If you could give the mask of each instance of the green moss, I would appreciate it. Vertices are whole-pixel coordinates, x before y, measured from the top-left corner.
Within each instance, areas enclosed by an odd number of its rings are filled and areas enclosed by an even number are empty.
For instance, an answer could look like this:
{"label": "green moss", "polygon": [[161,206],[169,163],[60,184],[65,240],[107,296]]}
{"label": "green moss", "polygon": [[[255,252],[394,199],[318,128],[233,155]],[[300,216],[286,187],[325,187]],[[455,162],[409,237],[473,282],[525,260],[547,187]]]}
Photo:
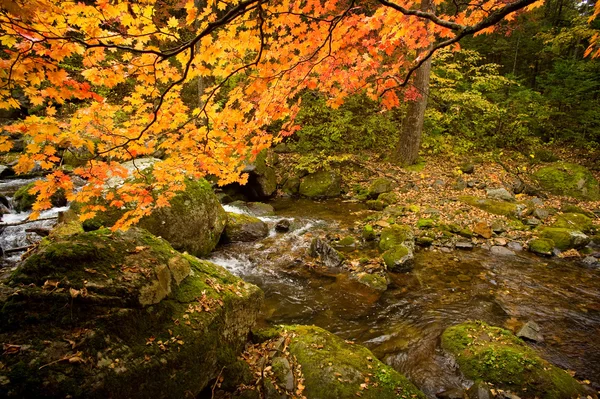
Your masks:
{"label": "green moss", "polygon": [[490,199],[482,199],[477,197],[471,196],[462,196],[458,198],[462,201],[462,202],[472,206],[476,207],[485,211],[493,214],[505,216],[511,218],[516,218],[518,214],[519,204],[502,201],[498,201]]}
{"label": "green moss", "polygon": [[536,397],[549,399],[568,398],[576,397],[584,392],[580,384],[568,374],[545,361],[522,341],[506,330],[488,325],[482,322],[467,322],[446,329],[442,335],[442,347],[455,356],[462,372],[466,377],[477,382],[487,382],[503,389],[518,392],[519,396],[531,398]]}
{"label": "green moss", "polygon": [[392,180],[385,178],[377,178],[370,184],[368,193],[371,198],[376,198],[378,195],[392,191],[394,184]]}
{"label": "green moss", "polygon": [[366,224],[368,225],[365,225],[362,232],[362,236],[365,241],[373,241],[376,237],[375,232],[372,225]]}
{"label": "green moss", "polygon": [[379,244],[379,248],[383,251],[386,251],[394,247],[398,246],[406,241],[414,239],[413,238],[412,232],[409,226],[403,225],[393,225],[382,230]]}
{"label": "green moss", "polygon": [[272,327],[255,329],[252,330],[252,342],[257,343],[262,343],[269,340],[276,338],[280,336],[284,328],[277,326]]}
{"label": "green moss", "polygon": [[565,203],[567,204],[561,204],[561,212],[566,213],[575,213],[582,214],[588,217],[593,219],[595,217],[594,213],[579,206],[572,204]]}
{"label": "green moss", "polygon": [[576,164],[561,162],[540,169],[533,174],[533,176],[542,188],[554,194],[571,196],[575,198],[590,200],[596,200],[600,199],[600,187],[598,182],[590,172],[584,167]]}
{"label": "green moss", "polygon": [[353,246],[355,245],[355,239],[351,236],[347,236],[337,242],[337,245],[344,247]]}
{"label": "green moss", "polygon": [[388,250],[383,253],[382,257],[387,268],[392,271],[403,272],[409,271],[412,266],[413,261],[413,257],[412,253],[406,246],[402,245],[398,245]]}
{"label": "green moss", "polygon": [[553,254],[553,250],[555,246],[554,240],[543,238],[538,239],[533,239],[528,243],[529,251],[537,254],[542,255],[549,256]]}
{"label": "green moss", "polygon": [[582,214],[578,213],[563,213],[557,217],[556,222],[551,227],[564,228],[581,231],[585,233],[590,231],[593,227],[592,220],[588,217]]}
{"label": "green moss", "polygon": [[[312,326],[291,326],[286,328],[293,336],[289,348],[290,352],[302,366],[305,387],[304,395],[309,398],[331,399],[356,397],[358,393],[364,399],[409,398],[425,398],[424,394],[417,389],[408,379],[390,367],[382,363],[367,349],[359,345],[350,345],[340,338],[320,328]],[[368,389],[359,389],[368,377]]]}
{"label": "green moss", "polygon": [[383,275],[376,273],[369,273],[363,272],[356,275],[356,279],[361,283],[377,291],[381,292],[387,290],[388,284],[387,277]]}
{"label": "green moss", "polygon": [[566,228],[545,227],[540,230],[540,236],[554,241],[555,247],[561,250],[565,250],[573,248],[584,248],[590,241],[589,237],[580,232]]}
{"label": "green moss", "polygon": [[384,193],[381,193],[377,198],[378,200],[383,202],[388,205],[390,205],[398,202],[399,201],[399,197],[396,193],[392,192],[388,192]]}
{"label": "green moss", "polygon": [[433,228],[435,225],[435,221],[432,219],[422,218],[417,221],[416,226],[421,229],[426,229]]}
{"label": "green moss", "polygon": [[366,203],[368,209],[378,211],[382,211],[385,207],[385,203],[379,200],[368,200]]}
{"label": "green moss", "polygon": [[253,216],[243,214],[227,213],[227,221],[223,235],[223,239],[227,242],[246,242],[258,240],[267,236],[269,231],[266,223],[259,219]]}
{"label": "green moss", "polygon": [[415,172],[419,172],[423,171],[426,165],[426,163],[424,160],[420,159],[418,162],[412,165],[404,166],[403,168],[408,171]]}
{"label": "green moss", "polygon": [[341,178],[338,173],[331,171],[319,171],[321,172],[314,173],[307,176],[302,179],[299,190],[300,195],[311,198],[332,197],[338,197],[341,193]]}

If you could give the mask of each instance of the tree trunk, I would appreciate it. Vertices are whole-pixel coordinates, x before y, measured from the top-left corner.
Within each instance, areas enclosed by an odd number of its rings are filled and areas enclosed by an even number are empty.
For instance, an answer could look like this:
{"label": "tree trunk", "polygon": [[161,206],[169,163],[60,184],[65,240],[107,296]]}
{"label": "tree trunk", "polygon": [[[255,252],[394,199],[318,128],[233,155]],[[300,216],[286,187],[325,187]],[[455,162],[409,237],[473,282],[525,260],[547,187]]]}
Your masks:
{"label": "tree trunk", "polygon": [[[431,57],[416,70],[413,85],[421,97],[413,101],[408,101],[406,112],[401,129],[400,137],[393,156],[393,160],[397,163],[404,166],[411,165],[416,163],[422,139],[422,134],[425,110],[429,93],[429,82],[431,67]],[[421,0],[421,11],[429,11],[431,8],[431,0]],[[419,51],[422,53],[429,50],[426,48]]]}

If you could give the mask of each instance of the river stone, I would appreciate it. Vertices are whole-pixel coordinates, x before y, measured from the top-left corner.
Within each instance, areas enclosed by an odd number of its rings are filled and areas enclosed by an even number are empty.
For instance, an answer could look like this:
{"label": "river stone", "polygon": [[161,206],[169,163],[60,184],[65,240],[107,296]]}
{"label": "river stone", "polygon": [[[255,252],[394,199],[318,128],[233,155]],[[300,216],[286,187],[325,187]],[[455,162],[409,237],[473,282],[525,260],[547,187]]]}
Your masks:
{"label": "river stone", "polygon": [[301,181],[299,191],[300,195],[310,198],[338,197],[341,193],[341,185],[342,181],[341,177],[337,172],[331,171],[321,171],[305,176]]}
{"label": "river stone", "polygon": [[344,260],[344,258],[338,251],[333,248],[326,242],[322,239],[318,237],[314,237],[312,241],[310,246],[309,251],[310,256],[315,257],[319,257],[325,266],[329,268],[336,268],[340,267]]}
{"label": "river stone", "polygon": [[390,271],[397,272],[407,272],[411,271],[414,265],[414,255],[412,249],[407,247],[403,244],[392,247],[392,248],[384,252],[382,256],[385,264]]}
{"label": "river stone", "polygon": [[523,249],[523,245],[518,242],[514,241],[510,241],[512,242],[508,242],[507,247],[514,251],[522,251]]}
{"label": "river stone", "polygon": [[456,242],[455,247],[455,248],[463,250],[472,250],[474,246],[473,245],[471,242],[463,241]]}
{"label": "river stone", "polygon": [[533,239],[529,241],[528,246],[530,252],[540,255],[547,256],[552,256],[555,244],[553,240],[545,238],[536,238],[538,239]]}
{"label": "river stone", "polygon": [[390,205],[396,203],[400,200],[399,196],[396,193],[392,192],[388,192],[384,193],[381,193],[377,198],[378,200],[383,202],[388,205]]}
{"label": "river stone", "polygon": [[274,206],[260,202],[247,202],[237,200],[239,201],[234,201],[228,204],[229,205],[239,209],[244,212],[256,217],[269,216],[275,216]]}
{"label": "river stone", "polygon": [[549,216],[549,212],[547,209],[541,208],[536,208],[535,210],[534,208],[533,216],[541,220],[546,220]]}
{"label": "river stone", "polygon": [[371,198],[377,198],[379,194],[391,192],[396,184],[392,180],[385,178],[376,178],[370,185],[368,191],[368,196]]}
{"label": "river stone", "polygon": [[399,245],[404,244],[410,249],[415,245],[412,242],[414,238],[412,231],[410,227],[405,225],[393,225],[383,229],[380,238],[379,247],[382,251],[386,251]]}
{"label": "river stone", "polygon": [[488,239],[492,237],[492,231],[490,227],[485,223],[483,222],[478,222],[473,228],[473,232],[477,235],[482,237]]}
{"label": "river stone", "polygon": [[540,237],[554,240],[555,247],[562,251],[574,248],[575,249],[580,249],[586,246],[591,240],[588,236],[579,231],[565,228],[546,227],[540,230]]}
{"label": "river stone", "polygon": [[0,397],[110,398],[195,397],[231,363],[244,347],[250,328],[254,323],[262,302],[262,293],[257,287],[245,283],[221,267],[175,251],[167,242],[141,229],[133,228],[125,232],[112,232],[107,229],[69,235],[51,235],[15,272],[9,283],[15,288],[12,295],[0,298],[0,341],[18,344],[18,355],[3,358],[0,376],[5,383],[0,385]]}
{"label": "river stone", "polygon": [[277,232],[284,233],[289,231],[291,226],[291,223],[289,219],[282,219],[277,222],[275,226],[275,229]]}
{"label": "river stone", "polygon": [[491,199],[497,200],[508,201],[514,201],[515,197],[509,192],[504,188],[499,188],[497,189],[488,189],[487,192],[487,197]]}
{"label": "river stone", "polygon": [[515,392],[526,392],[528,398],[573,398],[581,395],[585,396],[586,389],[565,371],[554,366],[542,358],[524,342],[505,329],[490,326],[482,321],[462,323],[448,328],[442,333],[441,344],[443,349],[454,356],[461,371],[465,377],[476,382],[485,382],[493,384],[495,388]]}
{"label": "river stone", "polygon": [[540,169],[533,174],[533,177],[543,189],[548,191],[553,194],[570,196],[575,198],[594,201],[600,199],[600,185],[589,170],[582,166],[570,163],[560,162]]}
{"label": "river stone", "polygon": [[243,214],[229,213],[228,211],[227,216],[227,220],[222,238],[224,242],[249,242],[258,240],[265,237],[269,234],[269,229],[266,223],[255,217]]}
{"label": "river stone", "polygon": [[528,340],[536,342],[543,342],[544,340],[543,336],[541,333],[541,328],[538,324],[533,321],[529,321],[516,333],[517,337]]}
{"label": "river stone", "polygon": [[490,251],[493,255],[504,256],[514,256],[515,254],[512,250],[503,246],[500,246],[496,245],[491,247]]}
{"label": "river stone", "polygon": [[490,399],[495,398],[491,391],[489,385],[484,382],[475,382],[467,391],[467,395],[469,399]]}
{"label": "river stone", "polygon": [[4,178],[15,175],[15,172],[11,167],[3,165],[0,165],[0,178]]}
{"label": "river stone", "polygon": [[[366,348],[360,345],[347,343],[342,339],[318,327],[312,326],[285,326],[291,339],[289,346],[289,353],[295,357],[302,370],[305,388],[303,395],[308,398],[330,399],[351,398],[359,396],[364,399],[388,399],[402,397],[418,399],[425,399],[425,395],[420,391],[404,376],[381,362]],[[365,384],[365,388],[361,389],[361,384]]]}

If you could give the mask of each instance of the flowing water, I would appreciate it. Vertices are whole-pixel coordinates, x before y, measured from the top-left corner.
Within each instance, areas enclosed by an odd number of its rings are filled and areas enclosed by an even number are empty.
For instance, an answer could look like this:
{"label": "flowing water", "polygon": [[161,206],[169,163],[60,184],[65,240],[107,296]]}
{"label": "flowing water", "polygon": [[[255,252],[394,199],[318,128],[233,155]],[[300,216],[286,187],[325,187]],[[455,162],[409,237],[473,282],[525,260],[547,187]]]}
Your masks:
{"label": "flowing water", "polygon": [[[317,235],[344,236],[353,230],[356,221],[363,219],[369,213],[360,204],[335,201],[317,202],[284,199],[273,202],[278,217],[263,218],[271,227],[271,234],[262,241],[251,243],[236,243],[219,248],[210,259],[263,289],[266,297],[261,324],[316,324],[342,337],[367,346],[381,359],[406,375],[430,397],[443,390],[465,386],[454,364],[439,347],[440,335],[446,327],[468,320],[476,319],[500,326],[508,326],[533,320],[541,326],[545,341],[534,345],[544,357],[562,368],[575,371],[578,378],[591,380],[597,389],[600,376],[600,270],[589,269],[575,261],[539,258],[522,252],[514,256],[493,256],[486,250],[448,253],[422,251],[417,253],[414,271],[404,274],[390,274],[392,284],[384,294],[375,293],[348,277],[346,273],[324,273],[313,267],[307,253],[312,237]],[[282,218],[292,220],[292,230],[288,233],[275,233],[272,226]],[[346,254],[350,258],[374,253],[369,251]],[[240,211],[229,207],[227,211]]]}

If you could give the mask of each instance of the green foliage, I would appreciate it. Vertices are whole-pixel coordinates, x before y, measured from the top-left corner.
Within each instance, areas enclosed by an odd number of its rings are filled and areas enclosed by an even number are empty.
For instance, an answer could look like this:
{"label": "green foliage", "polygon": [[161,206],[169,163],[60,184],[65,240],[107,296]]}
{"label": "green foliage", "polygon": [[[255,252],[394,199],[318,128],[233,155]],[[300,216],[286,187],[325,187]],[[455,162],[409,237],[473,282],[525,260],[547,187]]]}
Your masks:
{"label": "green foliage", "polygon": [[426,112],[425,129],[428,134],[424,139],[423,148],[430,153],[442,153],[447,152],[468,153],[476,149],[489,149],[497,147],[522,147],[524,141],[535,143],[535,135],[544,130],[550,112],[542,104],[540,94],[521,86],[515,81],[500,74],[498,65],[483,62],[482,56],[475,51],[466,50],[456,54],[446,51],[440,52],[435,58],[431,79],[430,106]]}
{"label": "green foliage", "polygon": [[297,117],[297,122],[303,127],[295,136],[297,140],[295,148],[298,152],[304,153],[312,151],[345,152],[353,152],[366,149],[386,149],[391,148],[397,139],[398,129],[398,123],[393,112],[381,112],[378,102],[368,99],[363,93],[348,97],[343,105],[339,109],[334,109],[327,106],[325,97],[315,92],[306,92],[302,98],[302,108]]}
{"label": "green foliage", "polygon": [[346,154],[334,155],[330,155],[325,151],[323,150],[319,152],[313,152],[302,155],[295,164],[294,168],[298,172],[303,172],[314,173],[320,170],[329,170],[336,166],[344,163],[352,159],[352,155]]}

